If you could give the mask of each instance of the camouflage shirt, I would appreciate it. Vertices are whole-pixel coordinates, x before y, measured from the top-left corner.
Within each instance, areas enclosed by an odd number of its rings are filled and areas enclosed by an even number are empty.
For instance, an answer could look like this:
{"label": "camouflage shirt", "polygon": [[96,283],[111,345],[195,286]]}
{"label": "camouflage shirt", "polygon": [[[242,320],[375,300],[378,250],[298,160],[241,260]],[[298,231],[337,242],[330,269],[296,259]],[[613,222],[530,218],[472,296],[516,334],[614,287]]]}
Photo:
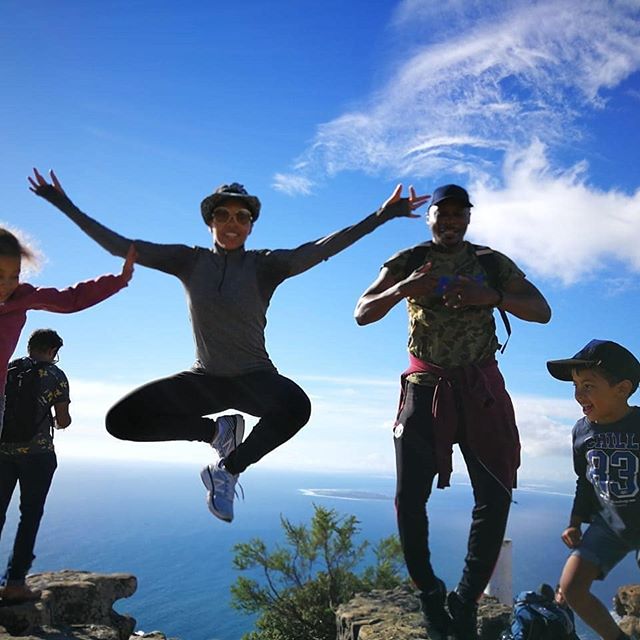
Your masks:
{"label": "camouflage shirt", "polygon": [[[492,307],[473,306],[460,309],[449,308],[443,304],[442,295],[447,285],[458,276],[466,276],[486,284],[487,277],[475,253],[474,245],[465,241],[463,249],[455,253],[441,252],[433,246],[429,246],[424,262],[432,262],[431,273],[439,280],[435,295],[407,299],[409,322],[408,351],[417,358],[444,368],[452,368],[476,363],[491,357],[499,347]],[[398,282],[409,275],[411,268],[408,263],[413,247],[393,255],[384,265]],[[524,273],[509,258],[498,252],[494,252],[498,265],[498,278],[501,285],[515,277],[524,277]],[[409,376],[408,381],[418,384],[435,385],[437,380],[433,374],[417,373]]]}
{"label": "camouflage shirt", "polygon": [[64,402],[69,402],[69,387],[67,378],[63,371],[53,364],[40,368],[40,390],[38,398],[39,414],[42,418],[41,426],[38,432],[29,442],[0,442],[0,455],[14,455],[35,454],[54,451],[53,440],[51,434],[51,427],[53,419],[50,410],[53,405]]}

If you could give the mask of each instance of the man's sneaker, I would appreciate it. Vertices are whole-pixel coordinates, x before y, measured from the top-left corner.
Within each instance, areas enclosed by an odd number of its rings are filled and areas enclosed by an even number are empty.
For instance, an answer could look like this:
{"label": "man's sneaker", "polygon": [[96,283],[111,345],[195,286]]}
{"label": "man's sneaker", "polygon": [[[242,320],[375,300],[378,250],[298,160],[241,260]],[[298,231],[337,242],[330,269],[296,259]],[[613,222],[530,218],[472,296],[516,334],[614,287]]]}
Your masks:
{"label": "man's sneaker", "polygon": [[469,602],[462,599],[456,591],[451,591],[447,597],[447,603],[450,615],[452,619],[452,627],[454,634],[455,640],[478,640],[477,629],[477,603],[474,601]]}
{"label": "man's sneaker", "polygon": [[428,592],[423,592],[419,595],[420,599],[424,622],[429,640],[447,640],[450,632],[451,624],[451,619],[447,613],[444,606],[446,595],[446,587],[443,581],[437,578],[437,586],[432,590]]}
{"label": "man's sneaker", "polygon": [[200,475],[203,482],[208,491],[206,499],[209,510],[213,515],[226,522],[231,522],[233,519],[233,504],[238,476],[232,474],[223,467],[222,460],[219,460],[214,464],[209,465],[203,468]]}
{"label": "man's sneaker", "polygon": [[244,434],[245,425],[243,416],[238,414],[233,415],[228,415],[220,416],[216,421],[216,434],[211,444],[212,447],[218,452],[219,456],[223,459],[230,455],[242,441]]}

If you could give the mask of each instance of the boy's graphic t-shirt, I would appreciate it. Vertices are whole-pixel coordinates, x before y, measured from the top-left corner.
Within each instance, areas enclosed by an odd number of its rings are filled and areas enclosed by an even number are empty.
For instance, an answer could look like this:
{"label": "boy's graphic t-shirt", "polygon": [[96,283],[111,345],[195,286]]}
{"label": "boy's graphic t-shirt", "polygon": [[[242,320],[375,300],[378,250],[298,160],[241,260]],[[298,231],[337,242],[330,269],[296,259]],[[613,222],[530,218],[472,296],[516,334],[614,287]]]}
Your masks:
{"label": "boy's graphic t-shirt", "polygon": [[578,477],[572,512],[586,522],[590,521],[595,513],[599,513],[607,525],[632,547],[640,547],[640,407],[632,407],[626,417],[614,423],[604,424],[591,423],[586,417],[577,422],[573,430],[573,450],[574,468]]}
{"label": "boy's graphic t-shirt", "polygon": [[53,439],[51,435],[52,418],[50,409],[55,404],[69,401],[69,384],[65,373],[54,364],[49,364],[39,369],[39,390],[37,399],[38,407],[37,419],[39,426],[38,433],[30,440],[26,442],[0,442],[0,455],[18,455],[42,453],[54,450]]}

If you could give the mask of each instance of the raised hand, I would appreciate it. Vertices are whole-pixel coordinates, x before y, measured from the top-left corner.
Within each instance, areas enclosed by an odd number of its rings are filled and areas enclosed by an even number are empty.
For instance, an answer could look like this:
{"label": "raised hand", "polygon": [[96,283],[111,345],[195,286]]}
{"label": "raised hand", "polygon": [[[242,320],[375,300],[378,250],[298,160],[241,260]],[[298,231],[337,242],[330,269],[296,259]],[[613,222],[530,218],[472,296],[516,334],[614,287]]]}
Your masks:
{"label": "raised hand", "polygon": [[407,297],[432,296],[437,287],[438,283],[438,279],[431,274],[432,263],[428,262],[418,268],[409,275],[406,279],[399,283],[399,290],[403,297]]}
{"label": "raised hand", "polygon": [[473,279],[466,276],[457,276],[453,282],[447,286],[443,295],[443,301],[446,306],[456,309],[471,306],[490,306],[495,303],[499,296],[497,291]]}
{"label": "raised hand", "polygon": [[398,217],[404,217],[419,218],[420,214],[414,214],[413,211],[423,205],[432,197],[428,194],[418,196],[413,186],[409,187],[409,197],[402,197],[403,186],[400,182],[396,187],[389,198],[382,205],[381,210],[387,211]]}
{"label": "raised hand", "polygon": [[58,179],[53,170],[48,171],[51,180],[51,184],[47,182],[45,179],[34,166],[33,170],[34,174],[33,177],[28,176],[28,180],[31,185],[29,189],[38,195],[43,195],[42,192],[46,188],[53,188],[61,194],[66,195]]}
{"label": "raised hand", "polygon": [[122,270],[121,274],[127,283],[131,280],[133,274],[135,262],[138,256],[136,248],[133,242],[129,247]]}

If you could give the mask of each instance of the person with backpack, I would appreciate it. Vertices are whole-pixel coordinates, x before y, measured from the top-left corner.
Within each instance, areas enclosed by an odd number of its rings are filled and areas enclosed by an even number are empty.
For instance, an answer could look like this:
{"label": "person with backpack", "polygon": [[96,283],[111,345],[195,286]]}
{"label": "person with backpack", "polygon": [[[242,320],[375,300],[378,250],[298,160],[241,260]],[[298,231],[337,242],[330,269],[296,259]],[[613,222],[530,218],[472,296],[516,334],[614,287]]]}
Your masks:
{"label": "person with backpack", "polygon": [[[218,452],[219,460],[202,468],[201,478],[207,490],[207,505],[212,514],[225,522],[233,521],[233,504],[236,484],[241,473],[295,435],[309,421],[311,405],[306,393],[293,381],[279,374],[266,351],[265,342],[266,313],[276,288],[287,279],[302,273],[335,255],[384,224],[396,218],[420,217],[412,212],[428,200],[428,196],[418,196],[411,186],[408,197],[402,197],[401,183],[380,208],[355,224],[293,249],[259,250],[246,249],[245,244],[261,213],[261,201],[236,182],[220,186],[201,202],[200,213],[213,241],[213,248],[135,241],[139,264],[175,276],[185,289],[196,347],[196,361],[191,369],[146,384],[130,393],[109,410],[106,420],[107,430],[117,438],[140,442],[186,440],[207,443]],[[54,173],[50,172],[51,184],[36,169],[29,179],[32,191],[58,208],[96,242],[114,255],[124,255],[131,241],[83,213],[66,195]],[[214,420],[206,416],[232,409],[260,417],[245,441],[243,415],[223,415]]]}
{"label": "person with backpack", "polygon": [[[493,309],[511,313],[526,321],[548,323],[552,312],[543,296],[509,257],[486,247],[475,246],[465,240],[472,204],[464,187],[449,183],[434,190],[427,217],[433,240],[401,251],[385,262],[376,280],[368,287],[358,301],[354,317],[360,326],[381,320],[398,303],[406,299],[409,318],[409,367],[402,376],[401,397],[394,433],[397,473],[396,504],[399,533],[409,574],[419,591],[425,623],[431,639],[440,640],[453,631],[457,640],[477,639],[477,603],[490,579],[501,548],[518,467],[520,447],[513,408],[495,358],[498,345]],[[447,594],[444,582],[435,575],[430,559],[426,506],[436,474],[439,488],[448,487],[452,466],[452,444],[457,442],[464,457],[475,496],[467,555],[462,577],[455,591]]]}
{"label": "person with backpack", "polygon": [[0,534],[4,525],[8,507],[17,483],[20,487],[20,518],[13,547],[2,582],[0,596],[4,601],[17,602],[37,599],[41,594],[25,585],[25,578],[35,558],[33,551],[47,496],[57,464],[53,441],[53,428],[64,429],[72,423],[69,408],[69,384],[65,374],[56,364],[63,341],[53,329],[37,329],[28,340],[28,356],[16,359],[9,363],[5,390],[6,404],[0,440]]}
{"label": "person with backpack", "polygon": [[573,612],[567,604],[559,587],[554,591],[551,585],[544,583],[535,591],[524,591],[518,594],[514,600],[514,605],[509,628],[501,635],[500,640],[580,640],[575,630],[575,624]]}
{"label": "person with backpack", "polygon": [[34,286],[22,280],[22,270],[36,270],[39,262],[39,255],[19,231],[0,226],[0,426],[4,409],[4,390],[6,379],[6,365],[14,352],[27,318],[27,312],[34,310],[49,311],[57,313],[74,313],[88,308],[105,300],[127,286],[132,277],[136,258],[136,247],[132,244],[127,248],[126,255],[121,274],[115,275],[105,275],[62,289]]}

